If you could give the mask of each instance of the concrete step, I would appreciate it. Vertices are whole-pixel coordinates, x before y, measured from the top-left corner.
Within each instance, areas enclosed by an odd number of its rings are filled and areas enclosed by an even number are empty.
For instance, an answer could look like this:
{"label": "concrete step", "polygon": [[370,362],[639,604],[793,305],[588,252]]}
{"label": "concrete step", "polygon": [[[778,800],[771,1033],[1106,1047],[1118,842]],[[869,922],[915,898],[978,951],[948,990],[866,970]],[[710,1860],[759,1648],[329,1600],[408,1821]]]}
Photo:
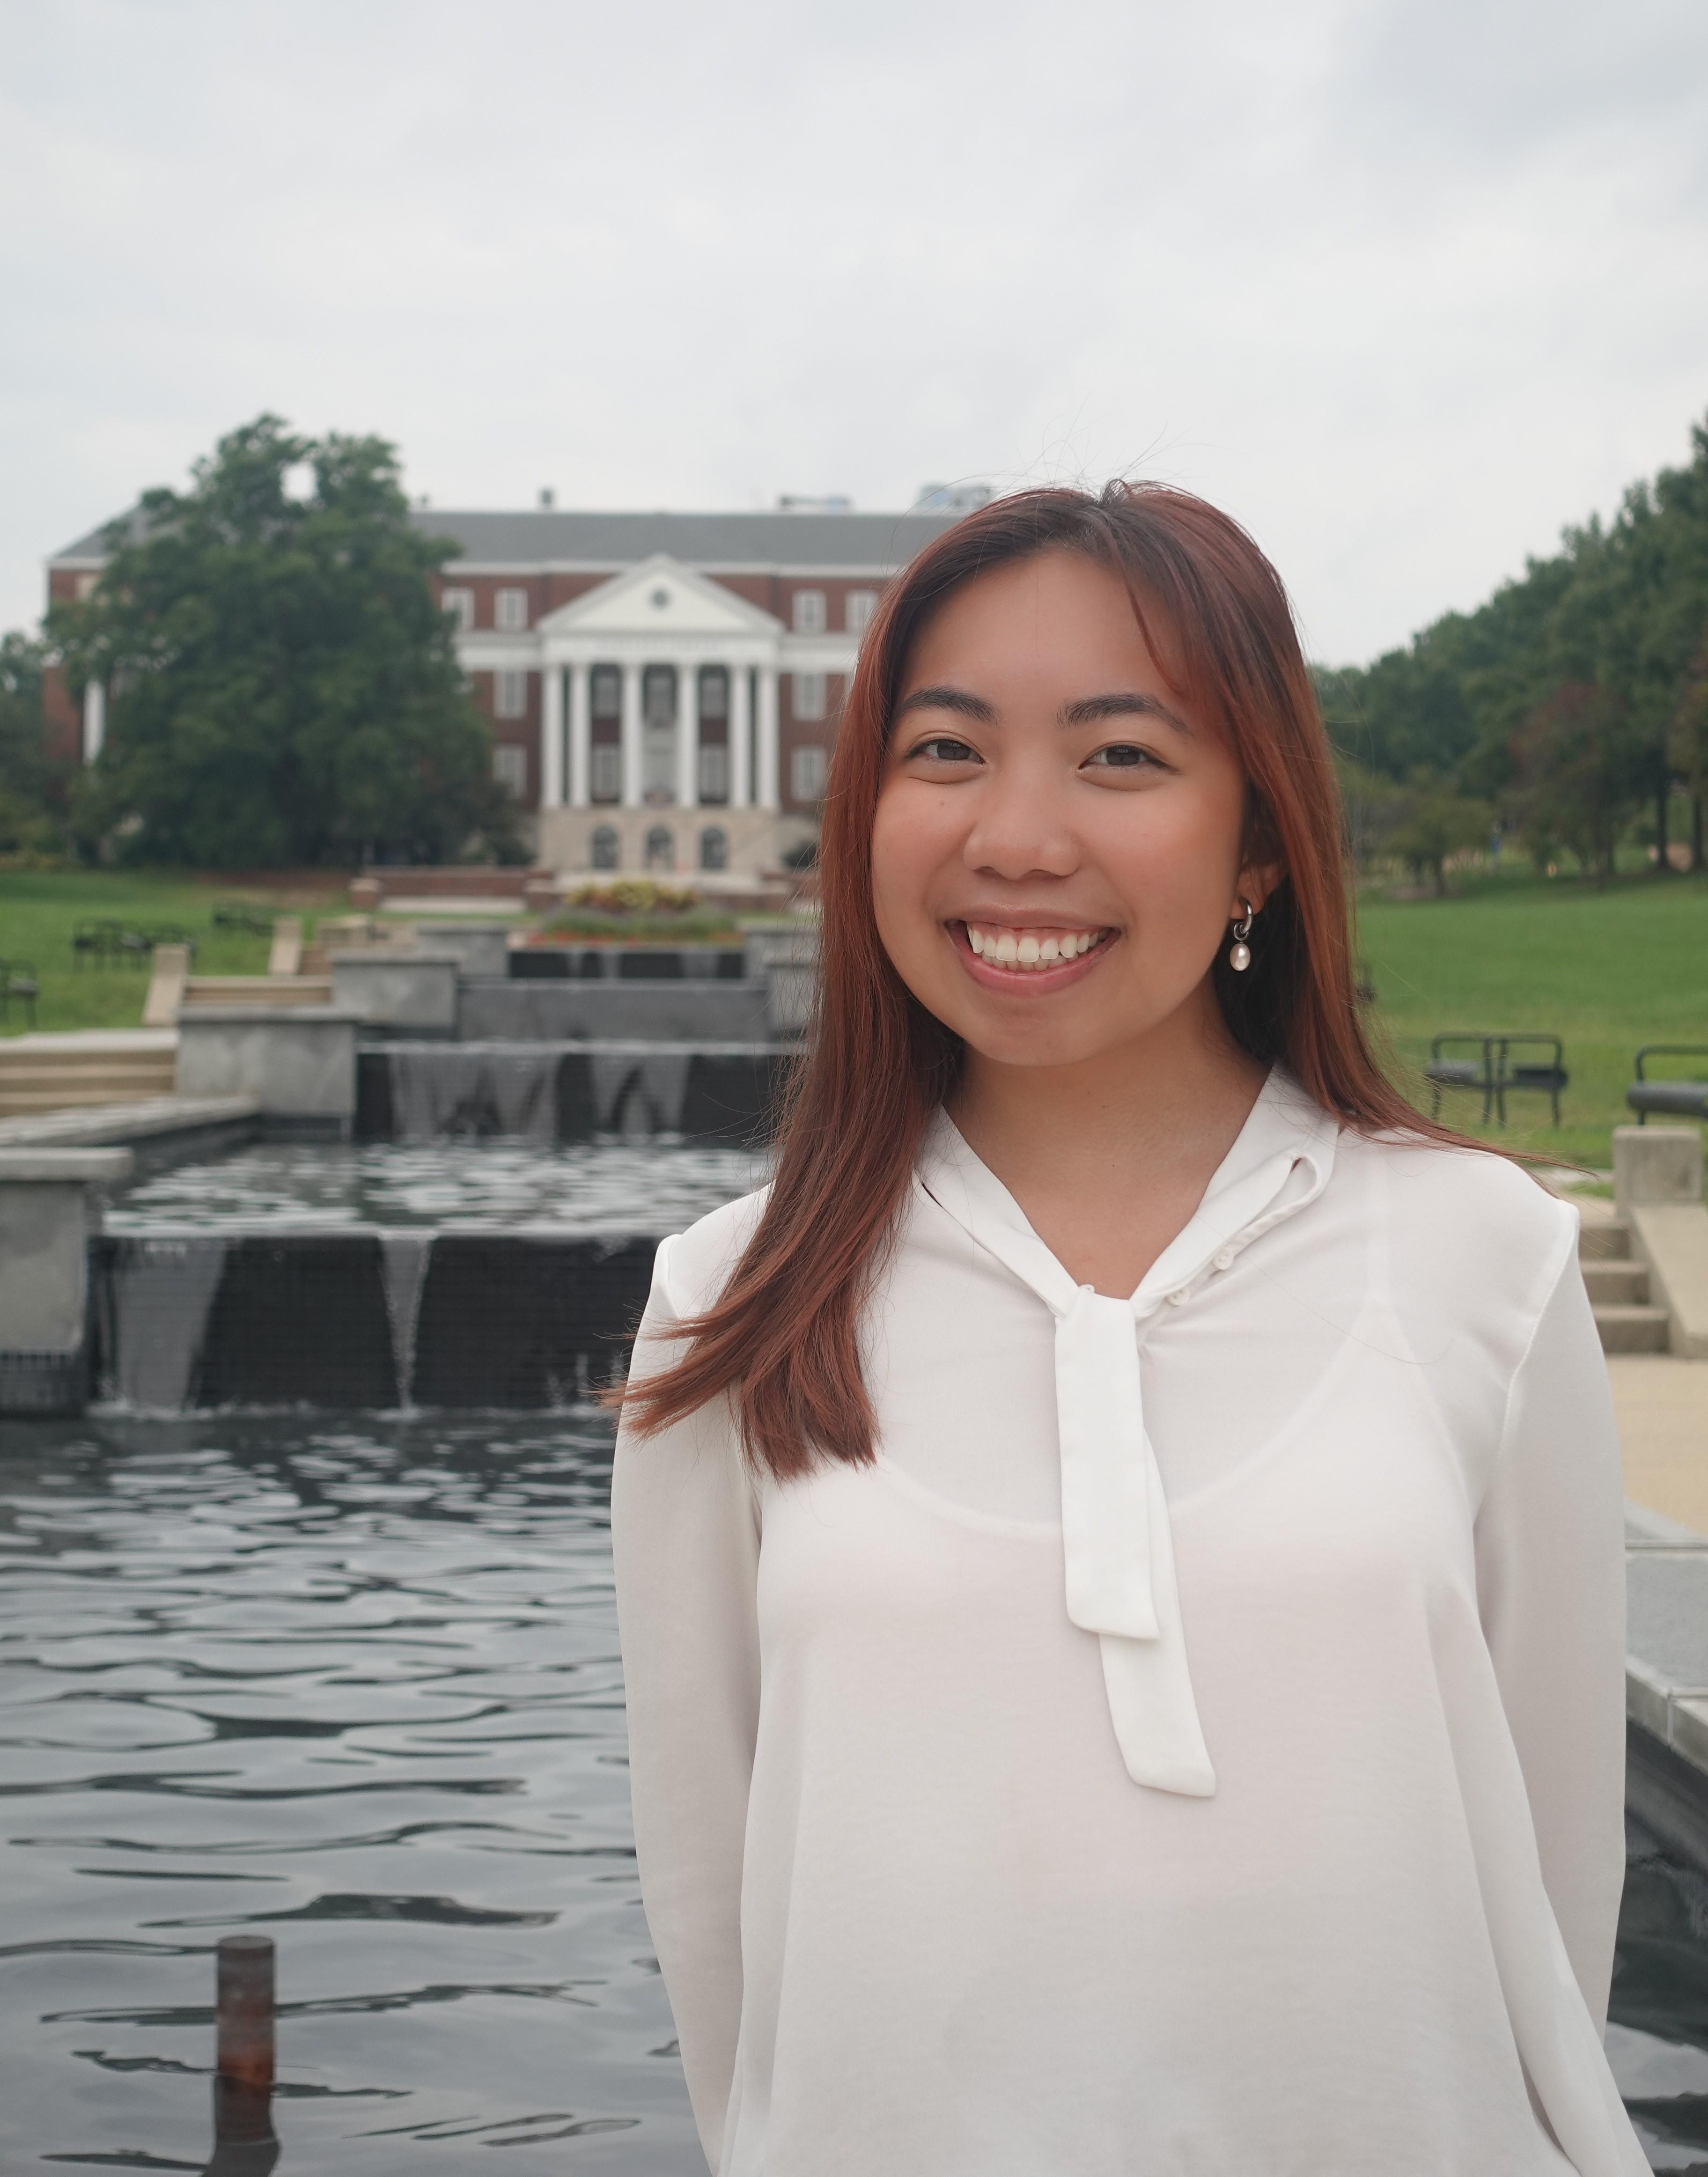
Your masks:
{"label": "concrete step", "polygon": [[133,1102],[172,1094],[175,1087],[176,1053],[170,1039],[151,1039],[128,1044],[121,1039],[92,1037],[82,1043],[72,1039],[25,1039],[0,1043],[0,1118],[24,1117],[63,1109]]}
{"label": "concrete step", "polygon": [[1579,1245],[1580,1259],[1585,1262],[1627,1259],[1631,1252],[1629,1226],[1613,1214],[1612,1205],[1588,1200],[1579,1205],[1581,1219]]}
{"label": "concrete step", "polygon": [[1657,1307],[1631,1305],[1596,1306],[1593,1312],[1605,1353],[1662,1353],[1668,1350],[1668,1318],[1667,1311]]}
{"label": "concrete step", "polygon": [[1582,1276],[1591,1302],[1596,1306],[1645,1306],[1650,1302],[1649,1274],[1644,1263],[1630,1260],[1591,1259],[1582,1263]]}

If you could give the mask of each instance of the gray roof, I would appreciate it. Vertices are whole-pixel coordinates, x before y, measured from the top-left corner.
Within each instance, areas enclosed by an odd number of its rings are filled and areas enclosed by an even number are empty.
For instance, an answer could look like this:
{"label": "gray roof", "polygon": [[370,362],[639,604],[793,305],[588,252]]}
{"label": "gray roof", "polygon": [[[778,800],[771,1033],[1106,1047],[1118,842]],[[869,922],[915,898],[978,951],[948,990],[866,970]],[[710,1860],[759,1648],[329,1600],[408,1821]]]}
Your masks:
{"label": "gray roof", "polygon": [[[663,552],[690,565],[736,569],[800,566],[880,572],[900,567],[960,517],[949,511],[889,513],[789,511],[712,513],[442,510],[429,507],[411,510],[412,523],[426,533],[455,538],[464,559],[477,565],[526,567],[555,565],[619,568]],[[106,558],[102,529],[98,528],[55,554],[51,563]]]}

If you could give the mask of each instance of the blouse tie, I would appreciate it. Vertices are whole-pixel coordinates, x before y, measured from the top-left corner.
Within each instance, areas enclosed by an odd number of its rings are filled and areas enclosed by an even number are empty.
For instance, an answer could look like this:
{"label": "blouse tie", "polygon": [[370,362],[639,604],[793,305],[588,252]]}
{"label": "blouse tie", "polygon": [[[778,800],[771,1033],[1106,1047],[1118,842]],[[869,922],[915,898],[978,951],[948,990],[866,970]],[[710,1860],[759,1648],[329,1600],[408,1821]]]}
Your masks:
{"label": "blouse tie", "polygon": [[1293,1110],[1264,1111],[1285,1095],[1273,1076],[1247,1132],[1283,1116],[1293,1120],[1285,1141],[1263,1143],[1269,1152],[1239,1170],[1231,1154],[1192,1219],[1127,1300],[1075,1283],[1033,1231],[1014,1200],[940,1114],[920,1172],[926,1192],[971,1237],[1033,1290],[1053,1315],[1067,1616],[1074,1625],[1098,1636],[1110,1716],[1126,1771],[1137,1784],[1188,1796],[1211,1797],[1216,1783],[1192,1686],[1166,1498],[1145,1422],[1138,1330],[1165,1304],[1183,1302],[1205,1278],[1227,1267],[1245,1246],[1317,1197],[1329,1176],[1334,1125],[1311,1106],[1302,1130]]}

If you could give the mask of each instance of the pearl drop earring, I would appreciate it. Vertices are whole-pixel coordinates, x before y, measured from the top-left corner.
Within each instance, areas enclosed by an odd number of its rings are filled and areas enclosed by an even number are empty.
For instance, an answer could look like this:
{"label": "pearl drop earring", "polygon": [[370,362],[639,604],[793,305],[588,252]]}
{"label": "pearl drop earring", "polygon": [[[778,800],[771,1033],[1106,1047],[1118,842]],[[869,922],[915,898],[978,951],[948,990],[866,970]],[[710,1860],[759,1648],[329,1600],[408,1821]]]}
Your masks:
{"label": "pearl drop earring", "polygon": [[1229,956],[1229,964],[1235,972],[1243,972],[1249,968],[1252,956],[1247,941],[1252,930],[1254,912],[1249,902],[1242,898],[1240,903],[1244,911],[1242,915],[1233,925],[1233,941]]}

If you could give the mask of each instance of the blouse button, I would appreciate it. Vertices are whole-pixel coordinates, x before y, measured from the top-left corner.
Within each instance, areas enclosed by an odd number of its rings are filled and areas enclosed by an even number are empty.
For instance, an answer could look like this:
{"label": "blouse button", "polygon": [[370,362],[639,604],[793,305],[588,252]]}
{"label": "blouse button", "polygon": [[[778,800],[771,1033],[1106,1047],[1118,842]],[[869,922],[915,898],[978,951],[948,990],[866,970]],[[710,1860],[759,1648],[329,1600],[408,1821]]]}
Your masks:
{"label": "blouse button", "polygon": [[1169,1292],[1166,1296],[1168,1302],[1172,1305],[1178,1306],[1183,1304],[1187,1297],[1185,1289],[1176,1289]]}
{"label": "blouse button", "polygon": [[1224,1249],[1217,1253],[1214,1259],[1214,1266],[1218,1271],[1225,1270],[1235,1258],[1235,1252],[1231,1249]]}

